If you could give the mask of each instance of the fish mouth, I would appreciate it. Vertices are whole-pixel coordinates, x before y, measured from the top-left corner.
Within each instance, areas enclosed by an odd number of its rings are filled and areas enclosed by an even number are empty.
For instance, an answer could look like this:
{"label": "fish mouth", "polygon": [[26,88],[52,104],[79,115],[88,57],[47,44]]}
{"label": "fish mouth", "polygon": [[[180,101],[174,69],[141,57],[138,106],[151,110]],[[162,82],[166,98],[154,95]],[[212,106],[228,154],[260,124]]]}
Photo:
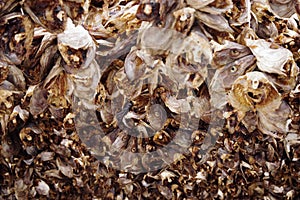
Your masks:
{"label": "fish mouth", "polygon": [[248,90],[247,95],[254,103],[259,103],[263,101],[264,95],[262,92],[256,91],[249,91]]}

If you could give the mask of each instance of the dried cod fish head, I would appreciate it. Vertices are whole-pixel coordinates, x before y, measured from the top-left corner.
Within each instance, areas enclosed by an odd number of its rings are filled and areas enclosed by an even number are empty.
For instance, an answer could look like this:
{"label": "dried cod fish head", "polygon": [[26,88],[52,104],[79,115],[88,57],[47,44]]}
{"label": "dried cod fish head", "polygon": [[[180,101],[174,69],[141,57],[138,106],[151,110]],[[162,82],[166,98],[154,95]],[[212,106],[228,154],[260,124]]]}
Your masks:
{"label": "dried cod fish head", "polygon": [[195,9],[189,7],[185,7],[185,8],[178,10],[172,13],[174,14],[175,20],[173,25],[174,29],[178,31],[184,33],[182,34],[187,34],[190,30],[194,22],[195,18],[194,13],[195,13]]}
{"label": "dried cod fish head", "polygon": [[9,121],[14,108],[16,107],[18,102],[20,102],[21,98],[24,96],[24,92],[26,87],[25,79],[21,70],[15,66],[8,63],[8,61],[6,57],[2,55],[0,55],[0,121],[2,133],[6,133],[7,127],[7,125]]}
{"label": "dried cod fish head", "polygon": [[260,108],[257,114],[258,114],[258,128],[262,133],[273,136],[273,137],[277,137],[281,138],[282,133],[283,134],[287,134],[289,131],[289,126],[288,128],[290,113],[291,115],[291,110],[287,102],[283,101],[279,102],[273,103],[272,104],[265,107]]}
{"label": "dried cod fish head", "polygon": [[245,73],[253,70],[255,66],[256,62],[255,58],[251,53],[250,49],[247,47],[237,43],[229,41],[225,41],[225,45],[220,45],[216,44],[213,61],[214,59],[213,66],[217,69],[211,80],[209,87],[212,96],[211,98],[211,102],[214,107],[220,109],[225,106],[226,102],[226,97],[227,91],[231,89],[233,82],[240,76],[245,74]]}
{"label": "dried cod fish head", "polygon": [[76,26],[73,23],[69,17],[68,19],[67,26],[64,32],[57,35],[58,44],[58,48],[66,64],[65,68],[70,74],[78,69],[82,70],[88,67],[94,58],[95,56],[96,47],[94,42],[92,38],[89,34],[89,32],[80,25]]}
{"label": "dried cod fish head", "polygon": [[77,24],[77,23],[81,23],[81,22],[83,18],[88,12],[90,4],[90,1],[78,0],[66,0],[68,1],[64,1],[63,4],[62,4],[67,15],[68,16]]}
{"label": "dried cod fish head", "polygon": [[272,10],[268,4],[265,0],[261,1],[254,1],[251,5],[251,10],[254,16],[253,16],[258,23],[263,23],[267,18],[268,20],[268,21],[272,22],[274,21],[276,16],[275,15],[272,11]]}
{"label": "dried cod fish head", "polygon": [[49,31],[53,33],[61,33],[65,28],[67,17],[66,13],[63,9],[63,4],[62,0],[57,0],[53,1],[47,0],[42,0],[34,1],[26,0],[23,5],[24,9],[29,15],[34,22],[40,25],[45,28]]}
{"label": "dried cod fish head", "polygon": [[293,89],[296,83],[296,78],[299,72],[299,69],[293,58],[293,55],[291,51],[287,49],[272,43],[266,41],[262,39],[257,40],[253,40],[247,39],[246,42],[247,45],[255,56],[257,60],[257,65],[260,70],[268,73],[268,75],[275,84],[281,87],[285,90],[289,90]]}
{"label": "dried cod fish head", "polygon": [[[74,96],[78,97],[82,100],[82,104],[87,108],[93,109],[97,109],[96,108],[95,102],[94,102],[100,77],[100,68],[98,64],[95,60],[92,60],[88,67],[84,69],[80,69],[77,73],[69,74],[67,75],[68,92],[67,96],[71,95],[71,93],[75,95]],[[64,85],[61,86],[64,87]]]}
{"label": "dried cod fish head", "polygon": [[[138,39],[137,43],[139,44],[137,46],[141,49],[143,49],[153,55],[162,54],[167,52],[171,50],[173,45],[174,46],[179,45],[179,42],[183,42],[182,41],[184,35],[181,33],[175,30],[164,28],[154,27],[149,24],[144,23],[144,26],[142,23],[142,26],[139,31]],[[181,47],[179,50],[182,49]],[[178,51],[178,49],[175,50]]]}
{"label": "dried cod fish head", "polygon": [[12,64],[19,65],[29,56],[33,39],[33,28],[34,26],[31,20],[28,16],[25,16],[20,13],[11,13],[0,18],[0,32],[1,36],[0,44],[1,50],[10,60]]}
{"label": "dried cod fish head", "polygon": [[51,32],[56,33],[61,33],[65,28],[67,17],[66,13],[63,9],[63,4],[62,0],[40,0],[36,1],[26,0],[23,5],[25,10],[30,16],[33,21],[45,28]]}
{"label": "dried cod fish head", "polygon": [[[129,167],[138,165],[134,163],[126,163],[132,158],[124,157],[132,155],[119,150],[128,149],[129,152],[152,152],[158,145],[161,149],[170,142],[179,126],[182,117],[183,128],[196,129],[203,111],[199,109],[198,114],[198,119],[193,120],[193,126],[188,126],[192,123],[188,120],[191,107],[189,104],[198,105],[202,102],[197,100],[198,96],[191,100],[187,98],[188,94],[182,94],[180,98],[176,96],[179,92],[176,86],[179,81],[167,72],[172,71],[172,65],[165,65],[161,57],[165,56],[156,52],[154,44],[143,41],[145,35],[142,35],[141,43],[145,42],[148,46],[133,47],[126,57],[124,62],[112,63],[102,75],[100,87],[107,92],[100,96],[106,98],[107,104],[103,104],[103,99],[101,106],[111,107],[100,113],[102,119],[100,119],[105,134],[109,135],[115,131],[124,131],[124,133],[130,134],[129,138],[124,138],[123,135],[110,136],[114,153],[121,153],[121,162],[125,165],[124,168],[134,170]],[[190,66],[186,66],[183,71],[194,74],[198,72],[201,68],[205,69],[212,59],[212,53],[207,39],[198,35],[197,33],[192,33],[191,37],[187,37],[183,48],[175,50],[174,44],[170,44],[169,48],[162,51],[167,52],[168,51],[184,55],[187,62],[192,63]],[[145,138],[135,138],[137,134],[142,134]],[[177,100],[176,105],[170,105],[173,99]],[[114,162],[113,166],[117,167],[118,163]],[[189,93],[190,91],[182,91],[182,93]],[[174,95],[172,99],[166,96]],[[147,165],[143,167],[156,168]],[[162,30],[157,28],[156,30]]]}
{"label": "dried cod fish head", "polygon": [[216,46],[214,50],[213,59],[214,64],[218,67],[217,68],[221,67],[222,66],[227,65],[241,58],[251,54],[251,52],[249,48],[248,47],[235,42],[233,42],[226,40],[223,45],[220,45],[216,44]]}
{"label": "dried cod fish head", "polygon": [[251,110],[258,110],[262,108],[272,106],[272,108],[278,108],[281,102],[282,97],[279,93],[276,88],[262,72],[255,71],[253,72],[249,72],[245,75],[240,77],[235,81],[229,94],[229,103],[237,110],[244,112]]}
{"label": "dried cod fish head", "polygon": [[119,92],[127,98],[130,99],[134,99],[134,98],[139,96],[141,93],[143,85],[143,80],[145,80],[145,78],[143,79],[138,79],[135,81],[130,81],[127,76],[124,72],[124,69],[120,69],[115,75],[112,80],[108,81],[113,85],[113,94],[116,90],[120,90],[117,92]]}
{"label": "dried cod fish head", "polygon": [[33,94],[30,100],[29,106],[30,112],[33,116],[36,116],[42,113],[47,109],[49,105],[47,100],[48,94],[47,95],[47,90],[45,89],[41,86],[36,86],[38,87],[35,87]]}
{"label": "dried cod fish head", "polygon": [[26,84],[24,76],[22,70],[21,70],[17,67],[14,65],[10,64],[10,60],[4,56],[0,56],[0,84],[5,81],[5,80],[9,82],[9,84],[13,85],[13,87],[9,87],[6,89],[13,89],[15,88],[21,91],[24,91],[26,87]]}
{"label": "dried cod fish head", "polygon": [[142,78],[142,77],[145,73],[147,66],[143,58],[139,57],[139,50],[135,49],[137,48],[132,48],[128,55],[126,56],[124,64],[124,68],[127,78],[131,81],[136,80]]}
{"label": "dried cod fish head", "polygon": [[208,73],[207,67],[211,64],[212,58],[212,51],[208,41],[204,36],[197,33],[193,31],[193,32],[181,42],[181,46],[177,47],[177,43],[173,43],[172,50],[168,56],[166,60],[167,73],[166,75],[170,77],[173,81],[179,84],[181,88],[186,88],[184,87],[193,88],[198,88],[204,81],[207,77]]}
{"label": "dried cod fish head", "polygon": [[[11,120],[10,116],[12,116],[12,113],[15,107],[15,101],[19,101],[21,98],[20,92],[4,90],[0,88],[0,96],[1,94],[0,103],[0,110],[1,108],[0,117],[0,123],[1,133],[7,133],[8,131],[8,125]],[[16,124],[16,120],[13,125],[14,127]]]}
{"label": "dried cod fish head", "polygon": [[283,68],[284,72],[285,75],[271,74],[266,74],[271,81],[277,86],[285,91],[289,92],[290,91],[294,88],[297,82],[297,77],[299,73],[299,68],[294,60],[288,60],[285,64]]}
{"label": "dried cod fish head", "polygon": [[161,106],[163,105],[158,104],[154,104],[150,106],[149,105],[149,110],[147,112],[147,119],[152,127],[156,130],[161,130],[167,119],[167,115],[166,110]]}
{"label": "dried cod fish head", "polygon": [[198,11],[194,13],[197,20],[198,20],[207,26],[217,31],[222,32],[232,33],[234,32],[232,28],[230,26],[228,22],[224,16],[220,14],[212,14]]}
{"label": "dried cod fish head", "polygon": [[277,37],[278,35],[278,30],[274,22],[271,22],[266,20],[266,21],[257,24],[256,33],[259,37],[264,39]]}
{"label": "dried cod fish head", "polygon": [[112,35],[111,31],[106,29],[103,24],[104,22],[102,9],[101,9],[93,6],[89,7],[89,12],[84,15],[84,20],[82,23],[85,28],[86,29],[87,29],[92,36],[96,38],[107,38]]}
{"label": "dried cod fish head", "polygon": [[253,71],[255,72],[250,72],[243,76],[242,76],[235,81],[229,94],[228,99],[229,103],[234,107],[237,112],[238,116],[238,120],[242,122],[248,130],[248,131],[252,132],[256,129],[252,126],[254,125],[263,133],[271,136],[277,138],[281,138],[281,133],[287,133],[288,129],[288,119],[291,111],[289,106],[286,102],[282,100],[282,96],[277,90],[273,83],[269,81],[267,77],[261,72]]}
{"label": "dried cod fish head", "polygon": [[[28,82],[28,84],[32,85],[36,85],[40,83],[47,75],[47,74],[51,69],[57,60],[60,56],[58,50],[57,43],[57,39],[56,35],[47,32],[44,28],[40,27],[34,30],[34,38],[32,48],[32,52],[27,60],[21,67],[21,69],[25,71],[24,72],[26,75]],[[36,45],[36,42],[41,40],[40,45]]]}
{"label": "dried cod fish head", "polygon": [[4,134],[6,131],[7,125],[10,115],[12,112],[15,106],[16,102],[17,102],[23,97],[22,92],[19,91],[14,88],[13,84],[7,81],[3,81],[0,85],[0,110],[1,108],[0,116],[0,120],[2,131]]}
{"label": "dried cod fish head", "polygon": [[[48,95],[47,96],[47,101],[49,105],[49,109],[53,117],[57,118],[58,119],[63,119],[65,114],[65,110],[69,108],[70,106],[70,97],[69,97],[67,92],[69,88],[68,89],[69,86],[67,82],[67,77],[66,72],[60,69],[56,69],[58,70],[51,70],[47,78],[44,82],[44,85],[47,90]],[[51,75],[52,75],[52,77],[48,77]]]}
{"label": "dried cod fish head", "polygon": [[284,68],[284,66],[288,61],[293,59],[293,54],[287,49],[275,44],[269,42],[263,39],[254,40],[246,39],[246,44],[251,50],[257,60],[257,65],[260,70],[264,72],[271,73],[273,73],[281,75],[286,76]]}
{"label": "dried cod fish head", "polygon": [[[39,142],[39,138],[38,135],[42,133],[42,130],[38,127],[33,124],[30,124],[20,130],[19,135],[21,141],[23,146],[24,146],[26,150],[29,150],[29,147],[36,148],[35,146],[37,141]],[[33,153],[35,152],[30,152]],[[37,153],[36,151],[35,153]]]}
{"label": "dried cod fish head", "polygon": [[159,18],[160,14],[160,6],[161,6],[159,2],[153,1],[147,1],[147,0],[145,1],[140,3],[140,4],[137,11],[136,16],[139,20],[146,21],[152,21]]}
{"label": "dried cod fish head", "polygon": [[[180,57],[187,63],[194,64],[200,64],[198,65],[204,68],[211,64],[212,58],[212,49],[209,43],[207,38],[205,36],[194,31],[192,31],[188,37],[182,38],[174,38],[175,40],[172,44],[170,49],[171,51],[169,55],[170,57],[168,58],[172,59],[168,66],[172,67],[172,62]],[[200,69],[196,69],[191,66],[185,66],[185,70],[192,71],[196,71]],[[183,36],[183,34],[179,34],[178,36]]]}
{"label": "dried cod fish head", "polygon": [[257,1],[252,4],[252,10],[251,15],[252,15],[250,24],[253,29],[259,37],[264,39],[276,37],[278,36],[280,30],[278,26],[278,21],[281,21],[280,17],[273,12],[268,3],[261,2]]}
{"label": "dried cod fish head", "polygon": [[162,146],[167,144],[171,141],[171,137],[169,133],[163,130],[156,132],[153,138],[153,142],[157,144]]}
{"label": "dried cod fish head", "polygon": [[[118,4],[117,3],[114,7],[113,5],[114,11],[114,13],[108,13],[107,20],[104,25],[106,29],[110,31],[115,35],[119,34],[120,33],[128,32],[132,30],[136,30],[140,27],[141,21],[136,18],[136,14],[138,9],[138,4],[137,6],[135,1],[131,1],[124,5]],[[115,34],[113,32],[118,33],[118,34]]]}
{"label": "dried cod fish head", "polygon": [[[217,91],[226,90],[230,90],[234,81],[238,78],[243,75],[247,72],[251,71],[255,68],[256,64],[256,58],[252,55],[247,55],[232,62],[222,67],[217,69],[212,80],[211,87],[212,90]],[[217,82],[220,82],[220,87],[222,88],[218,88],[218,86]]]}
{"label": "dried cod fish head", "polygon": [[243,0],[239,1],[235,0],[237,1],[233,1],[233,5],[232,9],[228,12],[231,17],[229,21],[231,25],[238,26],[248,23],[249,25],[251,16],[250,15],[251,8],[251,4],[250,0]]}
{"label": "dried cod fish head", "polygon": [[191,32],[189,36],[184,40],[185,47],[183,50],[184,53],[186,53],[186,58],[187,62],[194,63],[199,63],[201,66],[206,67],[212,62],[212,50],[209,43],[207,38],[205,36],[201,35],[196,32]]}

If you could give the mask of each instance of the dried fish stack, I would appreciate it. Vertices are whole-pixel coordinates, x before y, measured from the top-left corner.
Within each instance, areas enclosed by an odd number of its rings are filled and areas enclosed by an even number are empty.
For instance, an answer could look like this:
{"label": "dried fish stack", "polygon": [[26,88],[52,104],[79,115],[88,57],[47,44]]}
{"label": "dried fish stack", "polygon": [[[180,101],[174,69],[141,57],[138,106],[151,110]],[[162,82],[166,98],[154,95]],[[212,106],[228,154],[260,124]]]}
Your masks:
{"label": "dried fish stack", "polygon": [[300,2],[296,0],[207,0],[203,1],[195,0],[90,0],[45,0],[29,1],[5,0],[0,2],[0,158],[0,199],[204,199],[296,199],[300,194],[300,42]]}

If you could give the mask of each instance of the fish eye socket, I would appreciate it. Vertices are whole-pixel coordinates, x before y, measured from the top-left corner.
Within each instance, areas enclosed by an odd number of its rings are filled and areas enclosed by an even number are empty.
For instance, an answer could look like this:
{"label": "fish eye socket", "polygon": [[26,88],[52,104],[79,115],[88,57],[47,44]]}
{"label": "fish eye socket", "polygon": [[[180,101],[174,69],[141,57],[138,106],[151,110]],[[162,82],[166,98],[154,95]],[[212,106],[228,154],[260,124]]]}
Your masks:
{"label": "fish eye socket", "polygon": [[231,50],[230,51],[230,55],[236,57],[234,56],[238,56],[239,55],[239,51],[237,49],[233,49]]}
{"label": "fish eye socket", "polygon": [[230,71],[233,73],[237,71],[237,67],[235,65],[231,67]]}

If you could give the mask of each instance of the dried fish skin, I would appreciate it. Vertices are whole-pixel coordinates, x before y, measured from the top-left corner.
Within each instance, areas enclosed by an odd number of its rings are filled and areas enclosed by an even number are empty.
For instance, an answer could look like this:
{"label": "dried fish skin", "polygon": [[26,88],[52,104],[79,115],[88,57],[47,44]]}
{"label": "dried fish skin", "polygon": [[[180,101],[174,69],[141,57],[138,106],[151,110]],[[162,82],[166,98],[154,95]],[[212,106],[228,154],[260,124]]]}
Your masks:
{"label": "dried fish skin", "polygon": [[195,16],[199,21],[203,23],[207,26],[213,29],[221,32],[225,32],[232,33],[234,32],[232,28],[230,26],[228,22],[223,15],[215,15],[207,13],[201,12],[197,12],[196,11]]}
{"label": "dried fish skin", "polygon": [[205,0],[201,1],[197,0],[188,0],[186,1],[188,5],[196,9],[199,9],[204,7],[208,5],[213,2],[215,1],[213,0]]}
{"label": "dried fish skin", "polygon": [[72,23],[71,19],[68,19],[66,30],[64,32],[57,35],[58,44],[58,48],[63,58],[66,63],[66,70],[70,73],[79,69],[83,69],[87,68],[95,57],[96,46],[92,38],[89,34],[89,32],[80,25],[76,26]]}
{"label": "dried fish skin", "polygon": [[0,18],[3,14],[4,15],[8,13],[12,12],[12,10],[14,10],[19,3],[19,1],[17,0],[4,0],[0,2]]}
{"label": "dried fish skin", "polygon": [[284,18],[288,18],[292,16],[295,12],[295,5],[294,0],[283,1],[279,0],[271,0],[269,1],[270,7],[273,11],[275,13],[279,16]]}
{"label": "dried fish skin", "polygon": [[227,0],[223,1],[219,0],[214,0],[213,2],[206,6],[198,9],[200,10],[200,11],[212,14],[217,15],[230,11],[233,7],[233,3],[232,0]]}
{"label": "dried fish skin", "polygon": [[34,26],[31,20],[28,16],[25,16],[20,13],[11,13],[1,17],[0,22],[0,33],[2,36],[0,41],[0,45],[2,53],[7,56],[12,64],[19,65],[30,55],[31,46],[33,39],[33,28]]}

